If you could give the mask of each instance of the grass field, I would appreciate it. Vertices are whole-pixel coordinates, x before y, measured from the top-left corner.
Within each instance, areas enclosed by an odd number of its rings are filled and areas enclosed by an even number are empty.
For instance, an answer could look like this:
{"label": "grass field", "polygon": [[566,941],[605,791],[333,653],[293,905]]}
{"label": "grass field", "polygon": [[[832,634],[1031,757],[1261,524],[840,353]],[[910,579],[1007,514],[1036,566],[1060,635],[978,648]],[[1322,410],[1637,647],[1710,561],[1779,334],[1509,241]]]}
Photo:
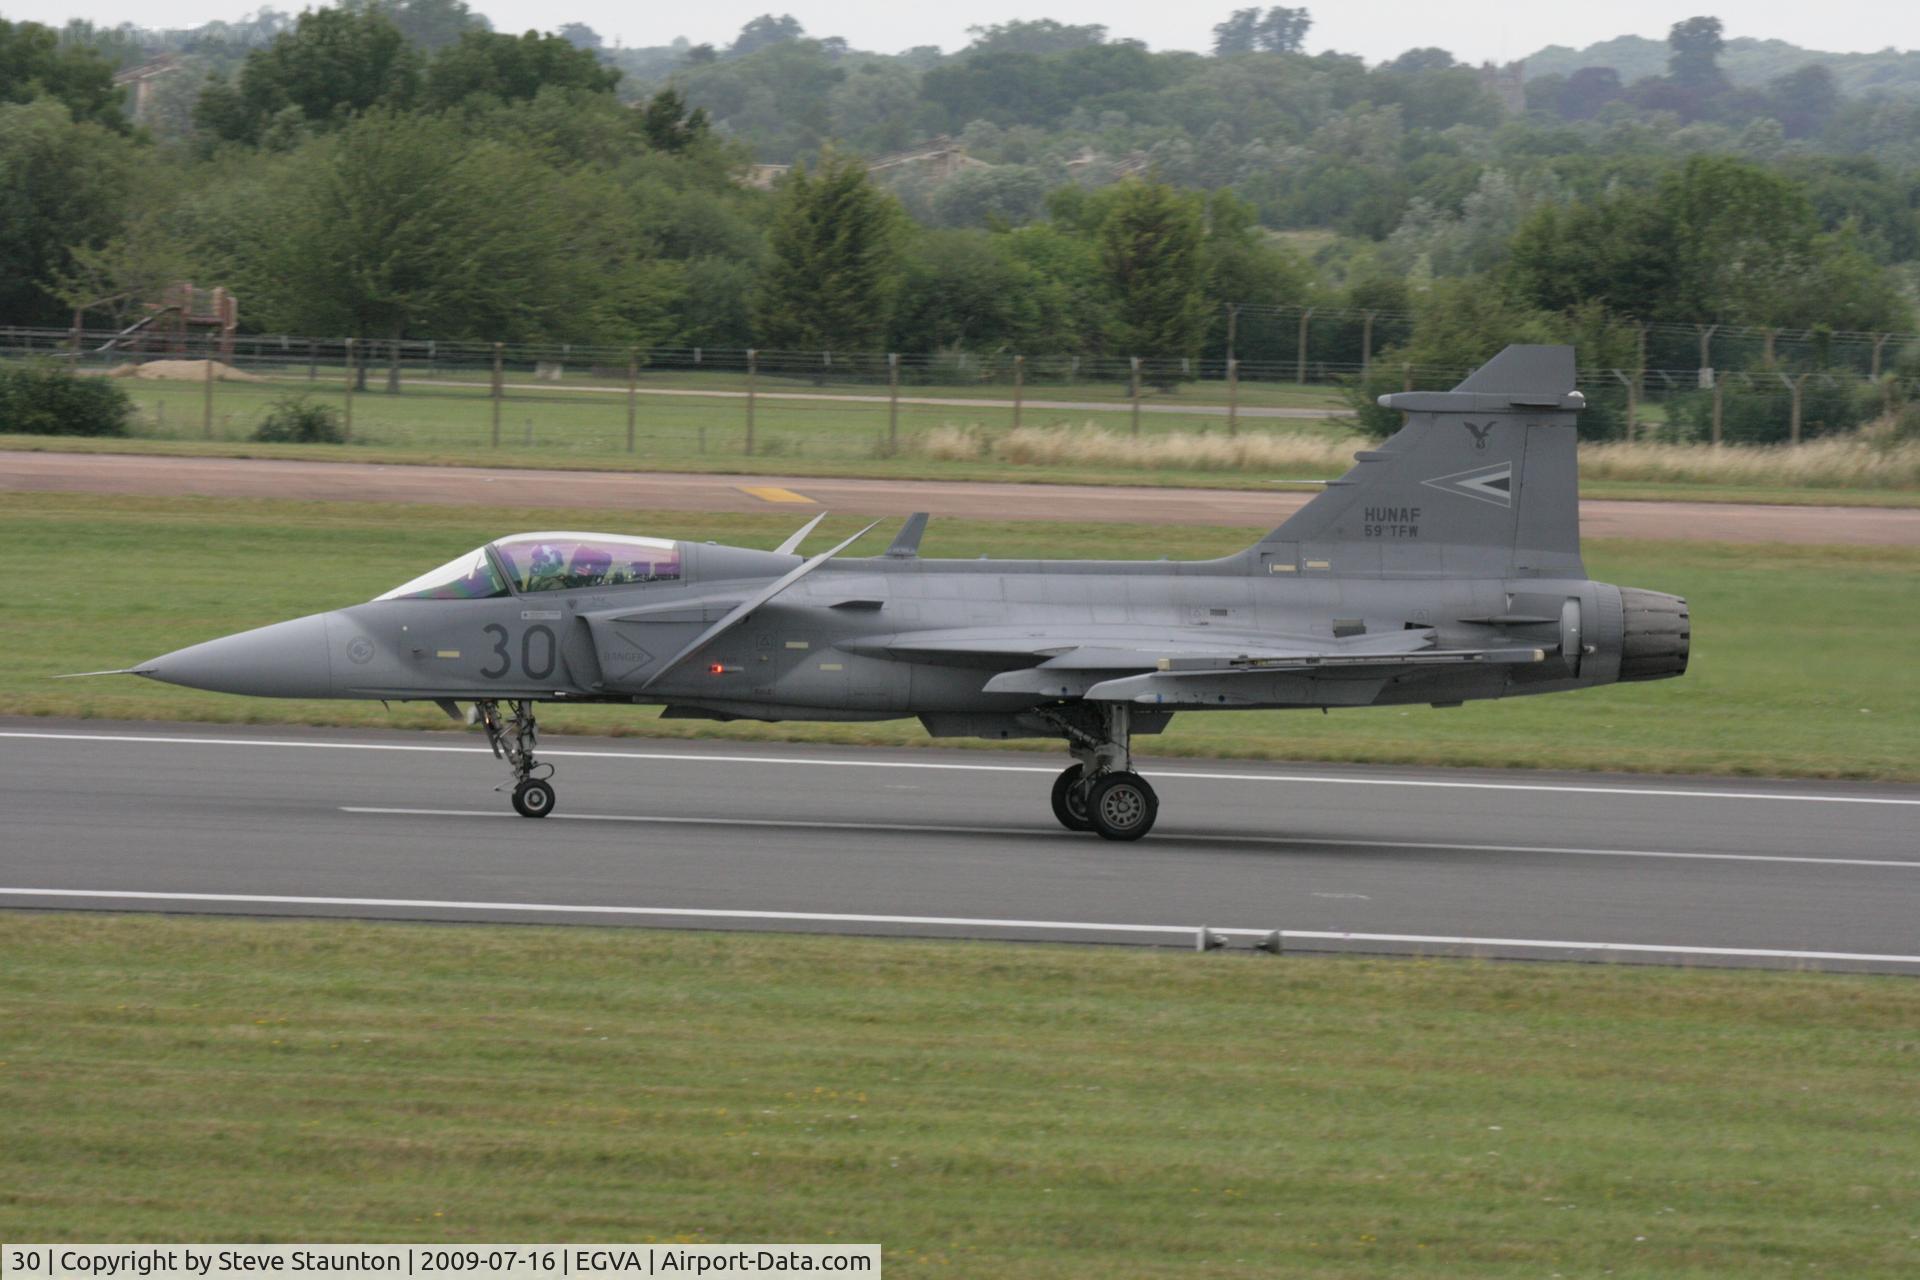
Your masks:
{"label": "grass field", "polygon": [[1911,1276],[1920,1270],[1919,989],[1911,979],[1636,968],[1336,959],[651,932],[10,914],[0,918],[0,1238],[14,1240],[879,1241],[890,1273],[994,1277],[1616,1277]]}
{"label": "grass field", "polygon": [[[1461,707],[1179,715],[1167,735],[1140,742],[1147,754],[1897,779],[1920,779],[1920,678],[1910,652],[1920,613],[1920,552],[1909,549],[1591,542],[1588,568],[1604,580],[1688,596],[1695,628],[1693,668],[1685,679]],[[438,710],[364,703],[239,699],[124,678],[53,682],[53,673],[124,666],[212,636],[364,600],[463,550],[519,528],[581,527],[770,546],[790,532],[795,517],[163,499],[11,494],[0,508],[0,543],[17,557],[0,620],[0,714],[449,728]],[[1248,537],[1231,529],[951,521],[934,521],[923,549],[931,556],[1103,554],[1118,557],[1201,557],[1235,551]],[[757,726],[657,720],[653,709],[577,707],[542,714],[548,729],[597,733],[789,739],[888,744],[927,742],[918,723]],[[815,547],[858,526],[835,517],[816,534]],[[878,552],[893,530],[884,525],[853,552]]]}

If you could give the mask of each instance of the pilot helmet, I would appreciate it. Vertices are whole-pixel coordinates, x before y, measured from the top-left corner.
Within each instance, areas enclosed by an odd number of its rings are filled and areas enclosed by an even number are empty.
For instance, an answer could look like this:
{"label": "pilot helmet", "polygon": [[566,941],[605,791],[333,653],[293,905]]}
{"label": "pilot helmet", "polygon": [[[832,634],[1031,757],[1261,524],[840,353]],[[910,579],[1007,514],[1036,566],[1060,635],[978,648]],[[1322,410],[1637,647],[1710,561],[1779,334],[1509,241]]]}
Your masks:
{"label": "pilot helmet", "polygon": [[562,570],[564,559],[560,551],[549,544],[541,544],[533,550],[530,559],[530,577],[539,578],[558,575]]}

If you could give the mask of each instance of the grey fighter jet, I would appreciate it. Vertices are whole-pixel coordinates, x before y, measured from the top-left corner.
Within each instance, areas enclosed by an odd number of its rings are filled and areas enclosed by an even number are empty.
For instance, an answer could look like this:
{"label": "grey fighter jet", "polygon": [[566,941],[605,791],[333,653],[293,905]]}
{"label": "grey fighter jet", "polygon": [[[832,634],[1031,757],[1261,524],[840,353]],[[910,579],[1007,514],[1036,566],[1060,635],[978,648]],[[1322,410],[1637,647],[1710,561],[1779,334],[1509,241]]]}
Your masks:
{"label": "grey fighter jet", "polygon": [[665,717],[761,721],[919,718],[933,737],[1061,738],[1075,760],[1053,784],[1052,809],[1065,827],[1133,841],[1152,829],[1158,806],[1153,788],[1131,766],[1133,736],[1161,732],[1175,712],[1457,703],[1678,676],[1688,667],[1691,622],[1683,598],[1590,581],[1581,559],[1577,505],[1575,357],[1570,347],[1511,346],[1450,391],[1389,394],[1380,402],[1407,415],[1404,426],[1273,532],[1238,554],[1197,562],[937,560],[916,554],[926,516],[914,516],[881,556],[843,557],[854,538],[807,558],[798,549],[817,519],[773,551],[615,534],[536,532],[502,537],[371,601],[209,641],[156,658],[131,672],[182,686],[256,696],[430,701],[479,725],[511,772],[514,807],[529,818],[553,811],[552,766],[536,760],[536,703],[662,704]]}

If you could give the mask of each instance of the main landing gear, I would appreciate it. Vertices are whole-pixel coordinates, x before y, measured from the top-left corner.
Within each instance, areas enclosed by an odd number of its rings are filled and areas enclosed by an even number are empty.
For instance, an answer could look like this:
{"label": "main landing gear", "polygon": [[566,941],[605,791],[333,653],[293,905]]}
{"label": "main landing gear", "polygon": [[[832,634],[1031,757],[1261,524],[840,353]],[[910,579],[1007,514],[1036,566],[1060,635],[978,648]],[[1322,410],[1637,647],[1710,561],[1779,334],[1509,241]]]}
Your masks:
{"label": "main landing gear", "polygon": [[522,817],[543,818],[551,812],[555,802],[555,793],[550,781],[554,766],[537,762],[533,754],[537,741],[537,725],[531,701],[517,700],[509,702],[510,716],[503,718],[497,701],[483,700],[475,704],[478,721],[484,729],[495,757],[506,761],[513,775],[512,805]]}
{"label": "main landing gear", "polygon": [[1111,841],[1134,841],[1150,832],[1157,816],[1158,797],[1145,779],[1131,770],[1129,709],[1122,705],[1095,708],[1101,721],[1095,731],[1062,718],[1058,721],[1077,761],[1057,777],[1052,789],[1052,805],[1056,818],[1070,831],[1092,831]]}

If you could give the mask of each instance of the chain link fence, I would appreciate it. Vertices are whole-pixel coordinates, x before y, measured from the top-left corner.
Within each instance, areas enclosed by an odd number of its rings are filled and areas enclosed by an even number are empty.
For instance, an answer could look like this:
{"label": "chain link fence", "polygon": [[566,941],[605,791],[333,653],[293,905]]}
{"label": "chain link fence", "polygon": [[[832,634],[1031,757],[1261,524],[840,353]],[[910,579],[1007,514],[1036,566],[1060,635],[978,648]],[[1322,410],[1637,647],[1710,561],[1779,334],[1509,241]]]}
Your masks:
{"label": "chain link fence", "polygon": [[[1272,359],[1245,315],[1232,338],[1251,352],[1182,360],[1096,355],[853,353],[386,340],[196,333],[141,336],[84,330],[0,328],[0,359],[59,360],[89,375],[121,378],[135,405],[135,433],[159,438],[233,440],[249,439],[276,408],[292,402],[329,407],[349,438],[466,458],[501,449],[584,455],[630,453],[664,461],[720,454],[769,458],[884,458],[910,451],[917,437],[938,427],[998,433],[1025,427],[1094,426],[1122,434],[1342,431],[1362,425],[1378,431],[1392,422],[1366,421],[1371,397],[1387,390],[1450,387],[1469,371],[1376,359],[1404,318],[1385,313],[1318,313],[1266,314],[1293,328],[1292,358]],[[1888,359],[1883,368],[1790,368],[1775,372],[1730,372],[1710,367],[1582,368],[1579,383],[1592,408],[1582,418],[1583,437],[1736,443],[1793,442],[1844,431],[1915,399],[1920,383]]]}

